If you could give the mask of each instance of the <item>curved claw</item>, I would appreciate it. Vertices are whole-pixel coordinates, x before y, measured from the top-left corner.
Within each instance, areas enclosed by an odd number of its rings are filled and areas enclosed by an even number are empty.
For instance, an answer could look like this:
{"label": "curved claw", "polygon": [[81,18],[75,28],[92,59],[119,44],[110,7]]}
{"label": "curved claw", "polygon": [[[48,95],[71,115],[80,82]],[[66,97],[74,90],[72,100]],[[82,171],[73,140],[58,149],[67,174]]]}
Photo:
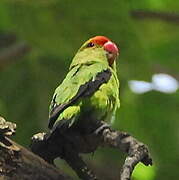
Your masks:
{"label": "curved claw", "polygon": [[102,121],[100,125],[95,131],[96,132],[94,132],[97,136],[102,134],[105,129],[110,129],[110,125]]}

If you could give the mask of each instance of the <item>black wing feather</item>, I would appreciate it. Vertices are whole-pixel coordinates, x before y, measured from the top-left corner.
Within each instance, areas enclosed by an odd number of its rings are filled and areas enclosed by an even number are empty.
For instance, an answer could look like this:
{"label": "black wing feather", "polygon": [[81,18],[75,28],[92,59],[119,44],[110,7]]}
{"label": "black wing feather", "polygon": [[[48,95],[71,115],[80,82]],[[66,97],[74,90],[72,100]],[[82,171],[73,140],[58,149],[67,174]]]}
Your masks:
{"label": "black wing feather", "polygon": [[67,103],[58,105],[53,108],[50,114],[48,127],[51,129],[53,126],[53,125],[60,114],[62,112],[71,105],[75,104],[79,99],[80,98],[90,96],[99,89],[99,88],[102,84],[107,83],[111,76],[111,71],[108,69],[101,72],[99,72],[96,76],[95,80],[91,80],[80,86],[80,87],[76,95],[68,102]]}

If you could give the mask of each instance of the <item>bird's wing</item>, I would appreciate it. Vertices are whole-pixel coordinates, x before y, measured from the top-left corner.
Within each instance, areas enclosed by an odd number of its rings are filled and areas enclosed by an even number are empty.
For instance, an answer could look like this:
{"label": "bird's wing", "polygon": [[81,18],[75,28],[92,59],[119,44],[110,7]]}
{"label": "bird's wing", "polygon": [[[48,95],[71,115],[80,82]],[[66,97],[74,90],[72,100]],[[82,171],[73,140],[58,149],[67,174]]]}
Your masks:
{"label": "bird's wing", "polygon": [[111,72],[107,65],[105,64],[99,63],[96,63],[92,64],[88,64],[80,65],[75,67],[69,72],[64,80],[60,86],[56,89],[50,106],[49,127],[51,129],[56,121],[64,110],[73,105],[81,98],[85,97],[90,96],[96,91],[97,91],[102,84],[107,83],[111,76]]}

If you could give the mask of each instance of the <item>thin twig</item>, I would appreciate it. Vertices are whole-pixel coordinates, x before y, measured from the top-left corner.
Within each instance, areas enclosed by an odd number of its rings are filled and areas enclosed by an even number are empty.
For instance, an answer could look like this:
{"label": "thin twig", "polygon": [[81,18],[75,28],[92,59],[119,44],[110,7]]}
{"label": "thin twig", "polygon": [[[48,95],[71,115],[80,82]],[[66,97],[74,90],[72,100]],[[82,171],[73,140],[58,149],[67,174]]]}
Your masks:
{"label": "thin twig", "polygon": [[134,167],[138,164],[137,163],[141,162],[148,166],[148,165],[152,165],[152,160],[149,154],[147,146],[137,140],[131,136],[127,133],[118,131],[116,131],[109,129],[105,129],[103,132],[102,138],[103,138],[102,144],[103,146],[107,146],[119,149],[124,152],[128,154],[127,158],[126,158],[125,162],[121,171],[121,180],[129,180],[133,171]]}
{"label": "thin twig", "polygon": [[178,23],[179,23],[179,14],[170,12],[158,12],[154,11],[142,10],[133,10],[135,11],[131,11],[131,16],[135,18],[142,19],[150,18],[153,19],[157,19],[169,22]]}
{"label": "thin twig", "polygon": [[144,157],[146,155],[145,151],[140,151],[136,152],[136,154],[132,156],[127,156],[124,164],[121,171],[121,180],[130,180],[130,178],[135,167]]}
{"label": "thin twig", "polygon": [[17,39],[16,35],[12,33],[2,32],[0,32],[0,48],[5,48],[13,44],[13,42],[14,44]]}
{"label": "thin twig", "polygon": [[93,173],[87,166],[86,164],[79,155],[79,154],[75,152],[74,153],[71,149],[69,153],[67,153],[66,157],[64,157],[65,160],[73,170],[77,173],[78,177],[84,180],[97,180],[97,178]]}
{"label": "thin twig", "polygon": [[16,59],[22,57],[24,55],[28,52],[29,52],[31,48],[30,47],[30,46],[23,42],[15,44],[14,44],[10,46],[9,47],[4,49],[0,51],[0,65],[3,65],[7,63],[15,61]]}

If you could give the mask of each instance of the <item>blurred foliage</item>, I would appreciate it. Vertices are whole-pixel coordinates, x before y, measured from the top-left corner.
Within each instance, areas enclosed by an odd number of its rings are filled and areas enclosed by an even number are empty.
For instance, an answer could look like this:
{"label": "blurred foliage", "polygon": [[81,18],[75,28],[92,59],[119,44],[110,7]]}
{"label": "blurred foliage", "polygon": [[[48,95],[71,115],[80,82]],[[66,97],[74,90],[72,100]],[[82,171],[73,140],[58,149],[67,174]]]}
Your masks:
{"label": "blurred foliage", "polygon": [[144,166],[142,163],[139,163],[135,168],[135,172],[134,170],[132,177],[133,175],[134,180],[139,180],[137,179],[141,180],[139,179],[144,180],[154,180],[155,176],[155,166],[149,167]]}
{"label": "blurred foliage", "polygon": [[[168,95],[155,92],[150,92],[143,95],[132,94],[127,85],[128,80],[134,79],[143,80],[150,80],[152,74],[157,73],[168,73],[179,79],[179,74],[178,70],[179,66],[178,56],[179,48],[179,18],[177,23],[170,22],[159,18],[134,18],[130,12],[139,10],[166,13],[178,13],[179,5],[179,1],[161,0],[148,0],[136,1],[132,0],[90,1],[80,1],[67,0],[63,1],[53,0],[41,0],[37,1],[33,0],[29,1],[25,0],[1,0],[0,5],[0,34],[7,33],[15,35],[18,42],[25,42],[32,47],[31,52],[22,57],[14,63],[8,64],[0,68],[0,114],[10,121],[17,122],[18,130],[15,139],[20,143],[24,145],[29,145],[31,134],[46,130],[47,126],[48,112],[48,107],[54,90],[64,77],[68,69],[71,59],[83,42],[92,36],[99,35],[106,35],[120,45],[121,51],[120,58],[118,62],[118,67],[121,86],[120,92],[121,106],[117,113],[117,119],[114,124],[114,128],[129,132],[149,146],[156,168],[155,175],[156,179],[168,180],[169,179],[178,179],[179,173],[178,169],[179,161],[179,125],[178,121],[179,117],[178,109],[179,105],[179,93]],[[124,159],[124,155],[115,150],[105,149],[100,149],[93,155],[85,156],[95,171],[104,179],[117,179],[120,167]],[[0,46],[0,56],[4,48]],[[71,171],[65,165],[66,172]],[[138,176],[137,180],[141,180],[142,176]]]}

